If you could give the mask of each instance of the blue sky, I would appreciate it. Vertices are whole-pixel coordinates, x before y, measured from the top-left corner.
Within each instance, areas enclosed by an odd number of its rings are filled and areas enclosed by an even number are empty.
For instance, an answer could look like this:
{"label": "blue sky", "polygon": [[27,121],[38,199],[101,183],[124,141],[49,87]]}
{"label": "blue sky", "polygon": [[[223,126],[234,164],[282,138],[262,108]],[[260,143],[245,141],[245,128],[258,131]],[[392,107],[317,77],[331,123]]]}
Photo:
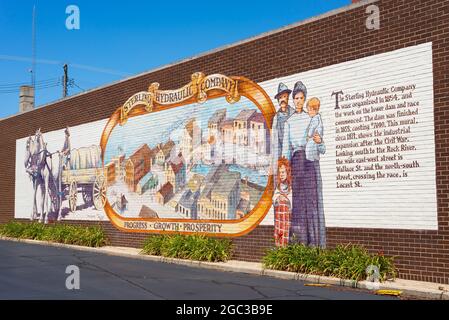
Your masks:
{"label": "blue sky", "polygon": [[[42,105],[61,98],[62,89],[56,79],[62,77],[62,63],[69,63],[69,77],[74,79],[78,87],[69,88],[69,95],[106,84],[226,45],[350,4],[351,0],[342,0],[250,1],[239,1],[238,5],[231,1],[99,1],[75,0],[71,1],[37,0],[0,0],[0,119],[18,112],[18,84],[30,82],[31,34],[32,8],[36,4],[37,16],[37,56],[36,81],[44,87],[36,92],[36,105]],[[73,4],[80,8],[80,30],[68,30],[65,26],[66,16],[66,7]]]}

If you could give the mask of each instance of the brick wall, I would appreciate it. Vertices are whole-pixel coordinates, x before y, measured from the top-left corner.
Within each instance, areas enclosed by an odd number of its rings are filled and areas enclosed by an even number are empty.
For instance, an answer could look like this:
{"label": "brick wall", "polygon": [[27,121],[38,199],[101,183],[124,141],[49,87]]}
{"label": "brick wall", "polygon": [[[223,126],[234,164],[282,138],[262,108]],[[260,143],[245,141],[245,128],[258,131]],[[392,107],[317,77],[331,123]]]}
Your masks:
{"label": "brick wall", "polygon": [[[438,231],[419,231],[379,229],[327,228],[328,245],[332,247],[339,243],[360,243],[373,252],[383,250],[386,255],[395,255],[401,278],[449,284],[449,110],[447,105],[449,101],[449,0],[381,0],[376,2],[381,11],[381,29],[369,32],[365,27],[366,2],[362,1],[349,9],[259,38],[149,73],[87,93],[56,102],[41,108],[0,121],[0,148],[2,152],[0,159],[0,224],[14,218],[15,139],[30,135],[38,126],[45,132],[106,118],[133,94],[147,89],[149,82],[159,82],[162,88],[178,88],[188,82],[192,73],[199,71],[209,74],[217,73],[244,76],[258,82],[318,68],[428,42],[433,42],[434,101],[438,221]],[[273,246],[273,226],[260,226],[246,236],[234,239],[237,259],[254,261],[260,259],[265,249]],[[114,245],[137,246],[141,244],[146,235],[119,232],[108,222],[102,222]],[[281,50],[280,43],[286,44]]]}

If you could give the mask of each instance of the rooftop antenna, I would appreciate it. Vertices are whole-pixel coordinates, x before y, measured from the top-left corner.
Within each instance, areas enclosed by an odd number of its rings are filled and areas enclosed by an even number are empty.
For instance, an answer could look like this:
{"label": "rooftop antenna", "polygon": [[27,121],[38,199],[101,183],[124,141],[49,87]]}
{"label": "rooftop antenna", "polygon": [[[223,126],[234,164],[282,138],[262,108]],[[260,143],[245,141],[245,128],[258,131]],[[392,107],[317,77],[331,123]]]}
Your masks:
{"label": "rooftop antenna", "polygon": [[31,78],[31,84],[33,88],[34,89],[35,89],[36,69],[36,7],[37,6],[33,5],[32,25],[32,59]]}

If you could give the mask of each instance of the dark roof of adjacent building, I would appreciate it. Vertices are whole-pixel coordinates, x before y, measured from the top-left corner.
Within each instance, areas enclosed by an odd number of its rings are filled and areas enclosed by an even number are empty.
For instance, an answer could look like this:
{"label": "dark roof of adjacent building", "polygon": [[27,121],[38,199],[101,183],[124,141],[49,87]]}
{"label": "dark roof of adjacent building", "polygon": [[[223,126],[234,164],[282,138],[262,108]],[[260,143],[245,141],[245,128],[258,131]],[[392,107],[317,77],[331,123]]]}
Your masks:
{"label": "dark roof of adjacent building", "polygon": [[253,114],[250,119],[251,122],[258,122],[266,124],[264,123],[266,123],[265,118],[262,113],[258,112],[257,112]]}
{"label": "dark roof of adjacent building", "polygon": [[176,174],[184,167],[184,163],[182,162],[177,163],[177,164],[170,162],[169,165],[175,174]]}
{"label": "dark roof of adjacent building", "polygon": [[153,151],[149,148],[147,144],[142,144],[129,158],[129,160],[135,165],[141,162],[142,161],[148,161],[151,159]]}
{"label": "dark roof of adjacent building", "polygon": [[200,194],[200,192],[199,191],[193,192],[189,189],[184,192],[179,201],[179,204],[184,207],[187,208],[191,208],[195,206]]}
{"label": "dark roof of adjacent building", "polygon": [[173,187],[171,183],[169,182],[168,182],[164,184],[158,192],[159,193],[165,198],[173,193]]}
{"label": "dark roof of adjacent building", "polygon": [[257,110],[253,110],[247,109],[246,110],[242,110],[236,117],[235,120],[240,121],[248,121],[253,115],[256,111]]}
{"label": "dark roof of adjacent building", "polygon": [[142,207],[139,213],[139,217],[142,218],[159,218],[158,214],[152,209],[144,205],[142,205]]}
{"label": "dark roof of adjacent building", "polygon": [[220,171],[224,169],[225,168],[225,164],[219,164],[221,165],[211,168],[207,175],[206,175],[204,183],[204,187],[202,188],[201,197],[206,197],[210,198],[212,189],[214,184],[218,181],[220,175]]}
{"label": "dark roof of adjacent building", "polygon": [[213,186],[212,193],[213,194],[222,195],[220,196],[227,197],[231,193],[240,182],[240,177],[241,177],[240,173],[236,172],[227,171],[222,173],[217,183]]}
{"label": "dark roof of adjacent building", "polygon": [[175,143],[171,140],[169,140],[163,145],[160,144],[156,146],[155,151],[155,153],[162,151],[162,152],[166,158],[167,157],[170,155],[173,148],[174,146],[175,148]]}
{"label": "dark roof of adjacent building", "polygon": [[232,172],[228,170],[228,165],[224,164],[220,164],[210,170],[205,179],[204,186],[201,193],[201,197],[211,198],[212,193],[215,193],[226,196],[232,191],[236,183],[240,183],[240,173],[236,172]]}
{"label": "dark roof of adjacent building", "polygon": [[226,116],[226,109],[222,109],[215,111],[213,115],[210,117],[208,121],[208,125],[215,124],[223,120]]}

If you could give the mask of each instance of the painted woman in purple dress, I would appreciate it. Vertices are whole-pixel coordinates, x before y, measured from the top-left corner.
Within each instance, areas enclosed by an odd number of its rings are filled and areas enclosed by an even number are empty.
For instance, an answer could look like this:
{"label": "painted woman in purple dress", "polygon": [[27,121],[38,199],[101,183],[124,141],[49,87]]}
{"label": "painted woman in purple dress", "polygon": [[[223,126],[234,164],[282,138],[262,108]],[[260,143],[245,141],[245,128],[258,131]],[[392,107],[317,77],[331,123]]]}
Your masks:
{"label": "painted woman in purple dress", "polygon": [[[299,80],[295,85],[292,94],[295,106],[295,112],[285,123],[282,155],[287,158],[290,162],[292,174],[292,207],[290,239],[298,241],[306,245],[325,247],[326,240],[324,214],[322,200],[322,187],[319,160],[311,161],[307,159],[306,155],[307,133],[311,120],[310,116],[304,109],[307,94],[307,90],[304,84]],[[323,155],[325,151],[325,146],[320,135],[317,133],[313,136],[313,140],[317,145],[317,151]]]}

